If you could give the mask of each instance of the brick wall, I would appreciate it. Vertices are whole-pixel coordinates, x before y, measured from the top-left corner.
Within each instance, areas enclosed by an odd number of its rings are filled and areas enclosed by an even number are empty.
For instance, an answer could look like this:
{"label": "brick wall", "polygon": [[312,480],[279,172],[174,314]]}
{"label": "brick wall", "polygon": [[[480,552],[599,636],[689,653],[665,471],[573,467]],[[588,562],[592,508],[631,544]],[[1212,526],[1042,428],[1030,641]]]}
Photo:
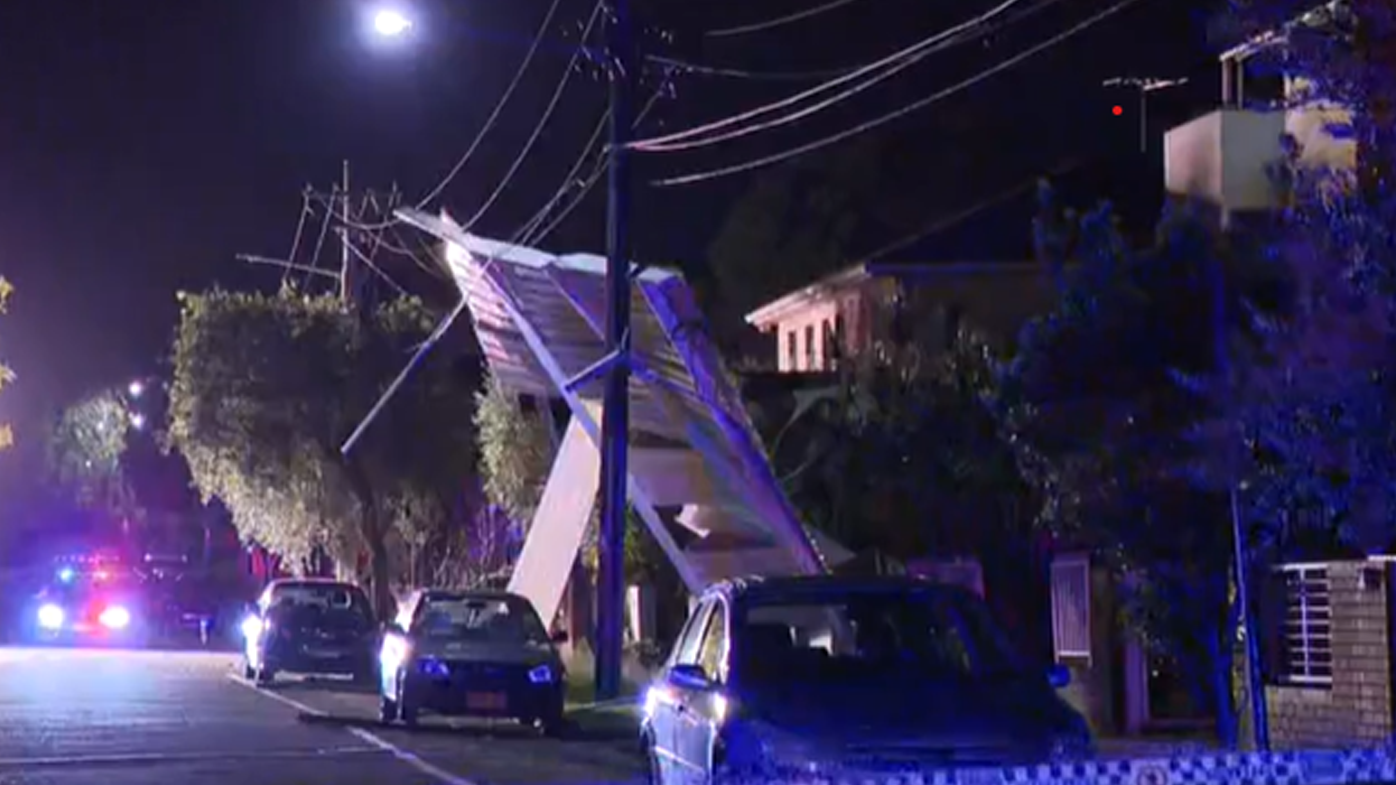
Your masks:
{"label": "brick wall", "polygon": [[[1332,621],[1333,681],[1331,687],[1268,686],[1266,692],[1272,746],[1277,750],[1307,746],[1332,748],[1384,744],[1392,736],[1391,673],[1388,630],[1387,585],[1390,576],[1369,562],[1340,562],[1328,564]],[[1382,575],[1375,585],[1364,585],[1364,573]]]}

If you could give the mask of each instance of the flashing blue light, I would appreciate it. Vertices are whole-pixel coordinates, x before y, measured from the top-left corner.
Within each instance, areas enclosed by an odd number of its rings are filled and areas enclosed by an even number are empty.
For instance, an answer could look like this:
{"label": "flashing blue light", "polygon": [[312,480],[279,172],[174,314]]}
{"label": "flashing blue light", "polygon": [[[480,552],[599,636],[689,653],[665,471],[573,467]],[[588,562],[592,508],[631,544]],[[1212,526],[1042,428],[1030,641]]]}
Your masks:
{"label": "flashing blue light", "polygon": [[429,658],[420,660],[419,664],[419,668],[422,673],[433,678],[444,678],[449,676],[449,669],[446,663],[436,659]]}
{"label": "flashing blue light", "polygon": [[70,583],[75,579],[76,575],[75,571],[69,567],[64,567],[58,571],[58,578],[61,582]]}
{"label": "flashing blue light", "polygon": [[528,676],[531,683],[538,684],[547,684],[555,680],[553,670],[549,665],[541,665],[529,671]]}

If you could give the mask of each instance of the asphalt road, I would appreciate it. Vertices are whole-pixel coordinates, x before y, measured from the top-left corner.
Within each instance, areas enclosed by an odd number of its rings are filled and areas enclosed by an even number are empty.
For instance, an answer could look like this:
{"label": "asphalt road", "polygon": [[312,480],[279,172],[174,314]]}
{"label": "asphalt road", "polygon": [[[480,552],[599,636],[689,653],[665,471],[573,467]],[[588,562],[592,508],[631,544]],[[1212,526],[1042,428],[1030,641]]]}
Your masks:
{"label": "asphalt road", "polygon": [[464,722],[451,725],[425,723],[413,732],[376,725],[376,699],[341,682],[285,680],[264,691],[247,684],[236,673],[236,657],[220,653],[22,648],[0,648],[0,785],[145,785],[173,781],[186,785],[502,785],[563,785],[637,782],[639,767],[634,755],[617,742],[546,738],[514,725]]}

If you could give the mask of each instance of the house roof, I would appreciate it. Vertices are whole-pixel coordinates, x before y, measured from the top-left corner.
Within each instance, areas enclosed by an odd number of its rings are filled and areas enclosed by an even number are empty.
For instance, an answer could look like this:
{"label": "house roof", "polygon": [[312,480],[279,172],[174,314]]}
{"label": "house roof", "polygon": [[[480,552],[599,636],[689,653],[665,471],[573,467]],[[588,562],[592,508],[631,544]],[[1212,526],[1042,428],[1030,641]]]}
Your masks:
{"label": "house roof", "polygon": [[847,291],[859,284],[876,278],[895,279],[940,278],[961,276],[1036,273],[1039,268],[1035,262],[1013,261],[993,262],[888,263],[880,262],[863,262],[815,282],[766,304],[748,314],[744,319],[756,328],[764,330],[777,324],[793,311],[810,304],[822,301],[834,294]]}

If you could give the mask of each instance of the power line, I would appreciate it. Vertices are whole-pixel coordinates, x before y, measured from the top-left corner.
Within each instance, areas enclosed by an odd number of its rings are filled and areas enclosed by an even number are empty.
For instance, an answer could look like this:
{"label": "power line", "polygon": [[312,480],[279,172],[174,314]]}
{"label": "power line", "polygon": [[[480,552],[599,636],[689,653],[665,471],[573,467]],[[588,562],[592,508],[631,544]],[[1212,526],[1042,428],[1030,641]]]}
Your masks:
{"label": "power line", "polygon": [[997,16],[1023,0],[1004,0],[999,5],[972,19],[928,37],[894,53],[842,76],[780,100],[756,107],[738,114],[688,129],[632,142],[630,148],[638,150],[653,149],[734,126],[797,104],[842,86],[868,74],[889,66],[899,70],[907,67],[905,61],[918,57],[923,51]]}
{"label": "power line", "polygon": [[578,45],[574,50],[565,71],[544,111],[525,144],[510,166],[498,185],[485,202],[463,226],[464,231],[470,231],[502,194],[527,158],[556,109],[566,88],[595,25],[601,16],[603,8],[602,0],[598,0],[583,31]]}
{"label": "power line", "polygon": [[[700,148],[787,125],[817,113],[853,97],[930,56],[971,40],[980,31],[966,31],[958,36],[944,40],[865,82],[856,85],[814,104],[786,115],[743,127],[739,127],[714,136],[675,143],[649,145],[641,149],[645,152],[664,152]],[[989,33],[1019,22],[1061,0],[1043,0],[1038,3],[1003,21],[991,30],[983,31]]]}
{"label": "power line", "polygon": [[683,60],[657,56],[648,56],[648,61],[672,67],[685,72],[701,75],[758,81],[812,81],[834,78],[848,74],[859,66],[805,71],[761,71],[706,65]]}
{"label": "power line", "polygon": [[704,35],[712,38],[736,36],[774,29],[840,9],[853,3],[858,0],[831,0],[819,6],[761,22],[723,29],[708,31]]}
{"label": "power line", "polygon": [[[946,216],[939,217],[928,224],[919,227],[910,233],[869,253],[864,254],[861,258],[871,261],[875,261],[955,226],[985,210],[995,207],[1030,190],[1038,184],[1044,175],[1034,176],[968,207]],[[1080,159],[1071,159],[1049,170],[1045,177],[1059,177],[1076,169],[1084,162]]]}
{"label": "power line", "polygon": [[[467,149],[438,184],[416,203],[415,207],[420,210],[440,195],[459,174],[474,155],[489,132],[497,122],[503,110],[522,81],[524,75],[544,40],[557,11],[561,4],[561,0],[552,0],[547,12],[535,34],[523,59],[507,87]],[[369,231],[384,227],[372,226],[359,226],[354,228]],[[383,224],[390,225],[395,222],[391,218]]]}
{"label": "power line", "polygon": [[656,181],[654,185],[667,186],[691,184],[749,171],[785,161],[818,150],[878,128],[971,87],[1025,60],[1068,39],[1103,20],[1134,4],[1140,0],[1123,0],[1050,39],[1032,47],[993,67],[946,89],[895,110],[832,135],[777,153],[740,163],[701,172]]}
{"label": "power line", "polygon": [[[549,210],[564,198],[573,185],[578,186],[577,192],[570,202],[560,212],[530,235],[523,242],[529,245],[537,244],[552,233],[582,202],[607,170],[607,160],[603,158],[597,162],[593,170],[585,180],[579,182],[575,179],[591,150],[587,149],[577,160],[552,202],[547,206]],[[666,88],[662,86],[655,91],[636,115],[634,124],[637,128],[664,94]],[[596,147],[600,139],[600,133],[606,128],[604,115],[587,147]]]}

